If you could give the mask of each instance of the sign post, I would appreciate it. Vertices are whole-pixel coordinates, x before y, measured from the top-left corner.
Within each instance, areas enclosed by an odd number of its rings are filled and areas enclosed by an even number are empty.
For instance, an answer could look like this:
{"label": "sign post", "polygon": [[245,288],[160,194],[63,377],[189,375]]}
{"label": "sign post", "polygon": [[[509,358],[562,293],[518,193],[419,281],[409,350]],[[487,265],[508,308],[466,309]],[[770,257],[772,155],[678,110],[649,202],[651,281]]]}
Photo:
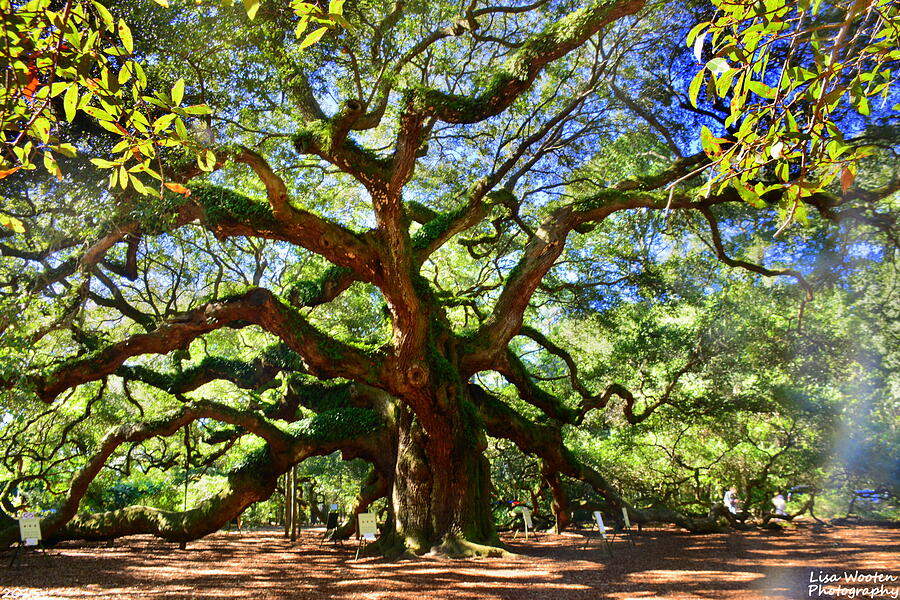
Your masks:
{"label": "sign post", "polygon": [[358,559],[361,550],[367,545],[369,541],[373,541],[376,539],[377,531],[376,515],[373,513],[359,513],[358,520],[359,542],[356,554],[356,559]]}
{"label": "sign post", "polygon": [[43,552],[42,535],[40,524],[40,519],[32,513],[23,513],[18,519],[20,535],[20,540],[9,564],[11,568],[19,557],[23,548],[28,547],[38,547]]}
{"label": "sign post", "polygon": [[327,513],[325,526],[326,528],[320,543],[320,547],[325,541],[329,540],[333,543],[337,541],[342,544],[341,540],[336,540],[335,537],[339,523],[339,514],[335,510]]}
{"label": "sign post", "polygon": [[622,506],[622,512],[624,520],[624,528],[630,542],[632,546],[636,545],[634,541],[632,531],[631,524],[627,508]]}
{"label": "sign post", "polygon": [[599,531],[601,543],[605,548],[612,558],[612,550],[610,542],[606,534],[606,530],[601,511],[593,511],[594,518]]}
{"label": "sign post", "polygon": [[[527,507],[523,505],[516,506],[522,515],[525,538],[527,541],[529,532],[535,535],[531,510]],[[516,538],[519,532],[517,527],[514,534],[514,539]]]}

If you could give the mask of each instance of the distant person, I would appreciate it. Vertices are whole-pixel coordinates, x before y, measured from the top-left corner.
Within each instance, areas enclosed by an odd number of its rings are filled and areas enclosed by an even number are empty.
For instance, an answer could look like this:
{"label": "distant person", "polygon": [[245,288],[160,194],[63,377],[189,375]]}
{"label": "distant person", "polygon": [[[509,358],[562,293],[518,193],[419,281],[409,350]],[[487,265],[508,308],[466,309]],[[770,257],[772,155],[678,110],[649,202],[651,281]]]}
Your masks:
{"label": "distant person", "polygon": [[775,508],[775,514],[781,516],[786,516],[786,501],[784,497],[780,491],[771,500]]}
{"label": "distant person", "polygon": [[725,506],[731,513],[736,515],[738,513],[738,509],[739,499],[737,495],[737,489],[733,486],[725,492],[723,499],[723,503]]}

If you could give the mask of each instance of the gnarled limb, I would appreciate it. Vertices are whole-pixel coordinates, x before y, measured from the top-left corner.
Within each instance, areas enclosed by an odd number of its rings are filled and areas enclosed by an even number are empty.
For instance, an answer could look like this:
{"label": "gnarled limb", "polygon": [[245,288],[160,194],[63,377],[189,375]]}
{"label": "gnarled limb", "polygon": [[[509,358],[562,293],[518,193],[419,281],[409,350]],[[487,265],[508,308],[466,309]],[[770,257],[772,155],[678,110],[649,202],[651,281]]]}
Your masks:
{"label": "gnarled limb", "polygon": [[290,235],[293,241],[343,267],[350,268],[366,281],[374,282],[377,278],[377,269],[375,263],[375,255],[364,238],[337,224],[305,210],[296,208],[290,203],[286,184],[272,169],[262,156],[244,147],[241,153],[235,155],[235,160],[249,165],[264,183],[272,213],[283,229],[284,233]]}
{"label": "gnarled limb", "polygon": [[813,301],[813,290],[801,273],[793,269],[770,269],[747,261],[729,258],[724,249],[716,217],[708,206],[698,206],[697,210],[704,216],[709,225],[714,250],[718,259],[729,266],[744,269],[767,277],[786,276],[793,277],[806,293],[806,302]]}
{"label": "gnarled limb", "polygon": [[643,8],[644,0],[621,0],[613,2],[597,1],[556,21],[528,39],[494,76],[487,88],[476,96],[468,97],[445,93],[434,89],[422,87],[407,91],[407,113],[414,111],[422,115],[434,116],[444,122],[465,124],[478,122],[496,115],[507,109],[521,93],[530,87],[544,66],[578,47],[608,24]]}
{"label": "gnarled limb", "polygon": [[83,383],[99,379],[114,372],[129,358],[148,353],[159,354],[182,348],[201,335],[226,326],[239,327],[254,323],[282,338],[293,350],[302,356],[311,372],[323,377],[340,377],[374,383],[379,382],[379,373],[372,370],[375,361],[360,350],[332,339],[318,331],[289,306],[283,303],[267,290],[256,288],[236,297],[206,304],[165,323],[151,333],[135,335],[63,364],[48,375],[37,375],[29,378],[30,385],[44,402],[50,402],[62,391]]}
{"label": "gnarled limb", "polygon": [[[373,413],[371,419],[362,419],[356,414],[339,415],[327,413],[305,420],[292,432],[283,431],[259,415],[208,401],[196,401],[159,420],[118,426],[105,436],[98,450],[70,483],[69,490],[58,511],[42,523],[42,530],[46,538],[104,539],[140,533],[151,533],[169,540],[184,542],[214,532],[254,502],[267,498],[274,490],[278,477],[306,457],[330,453],[341,448],[345,453],[382,463],[386,432]],[[144,441],[152,437],[173,435],[182,427],[200,418],[209,418],[241,427],[263,438],[267,444],[229,474],[227,488],[194,509],[183,512],[165,511],[134,505],[121,510],[75,518],[75,512],[87,489],[114,451],[124,443]],[[17,537],[17,527],[0,529],[0,546],[10,545]],[[335,419],[349,420],[347,425],[335,430]]]}
{"label": "gnarled limb", "polygon": [[716,530],[718,526],[715,518],[695,519],[663,507],[638,509],[626,502],[612,485],[596,470],[580,461],[565,447],[559,427],[551,425],[542,425],[530,422],[500,400],[495,398],[480,387],[470,384],[470,390],[476,402],[486,430],[491,436],[508,439],[517,445],[523,452],[537,456],[546,462],[546,468],[587,483],[611,505],[617,509],[626,508],[632,521],[643,523],[654,521],[671,522],[691,531],[700,532]]}
{"label": "gnarled limb", "polygon": [[[285,452],[293,443],[292,438],[261,417],[212,402],[201,401],[183,407],[169,416],[158,421],[122,425],[109,431],[100,444],[98,449],[71,481],[68,492],[56,513],[41,523],[45,537],[51,537],[74,516],[80,502],[90,484],[105,465],[107,460],[118,447],[127,442],[140,442],[152,437],[172,435],[185,425],[199,418],[211,418],[238,425],[262,437],[277,452]],[[17,538],[17,531],[7,530],[0,531],[0,546],[7,546]]]}

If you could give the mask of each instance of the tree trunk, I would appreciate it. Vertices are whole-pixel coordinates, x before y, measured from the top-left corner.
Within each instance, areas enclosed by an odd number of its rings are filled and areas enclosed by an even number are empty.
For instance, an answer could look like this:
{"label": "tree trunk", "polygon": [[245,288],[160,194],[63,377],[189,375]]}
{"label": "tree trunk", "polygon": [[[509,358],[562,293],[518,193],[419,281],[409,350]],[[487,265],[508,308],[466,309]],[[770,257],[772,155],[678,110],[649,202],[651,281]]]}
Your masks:
{"label": "tree trunk", "polygon": [[467,400],[447,400],[453,394],[445,394],[434,404],[442,409],[427,416],[427,429],[422,418],[403,406],[398,409],[398,451],[392,500],[397,536],[383,550],[388,553],[404,549],[419,554],[430,551],[455,556],[488,555],[502,554],[489,507],[490,485],[488,460],[482,455],[486,445],[485,434],[473,410],[466,411]]}

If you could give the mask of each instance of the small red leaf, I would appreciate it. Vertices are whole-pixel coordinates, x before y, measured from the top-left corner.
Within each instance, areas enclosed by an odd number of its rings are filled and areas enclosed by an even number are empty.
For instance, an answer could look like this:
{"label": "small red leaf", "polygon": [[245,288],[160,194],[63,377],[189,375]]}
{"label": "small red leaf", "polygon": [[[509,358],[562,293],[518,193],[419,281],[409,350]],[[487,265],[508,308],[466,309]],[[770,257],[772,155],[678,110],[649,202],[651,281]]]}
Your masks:
{"label": "small red leaf", "polygon": [[177,183],[169,182],[165,182],[164,184],[166,188],[176,193],[181,194],[187,197],[191,195],[191,190],[182,185]]}
{"label": "small red leaf", "polygon": [[26,98],[32,98],[37,90],[39,83],[37,76],[37,69],[32,63],[28,67],[28,80],[25,87],[23,89],[23,93]]}
{"label": "small red leaf", "polygon": [[849,168],[844,168],[841,173],[840,179],[840,183],[841,187],[843,193],[846,193],[849,188],[855,180],[855,175]]}
{"label": "small red leaf", "polygon": [[17,171],[21,168],[21,166],[17,166],[10,169],[2,170],[0,170],[0,179],[2,179],[8,176]]}

